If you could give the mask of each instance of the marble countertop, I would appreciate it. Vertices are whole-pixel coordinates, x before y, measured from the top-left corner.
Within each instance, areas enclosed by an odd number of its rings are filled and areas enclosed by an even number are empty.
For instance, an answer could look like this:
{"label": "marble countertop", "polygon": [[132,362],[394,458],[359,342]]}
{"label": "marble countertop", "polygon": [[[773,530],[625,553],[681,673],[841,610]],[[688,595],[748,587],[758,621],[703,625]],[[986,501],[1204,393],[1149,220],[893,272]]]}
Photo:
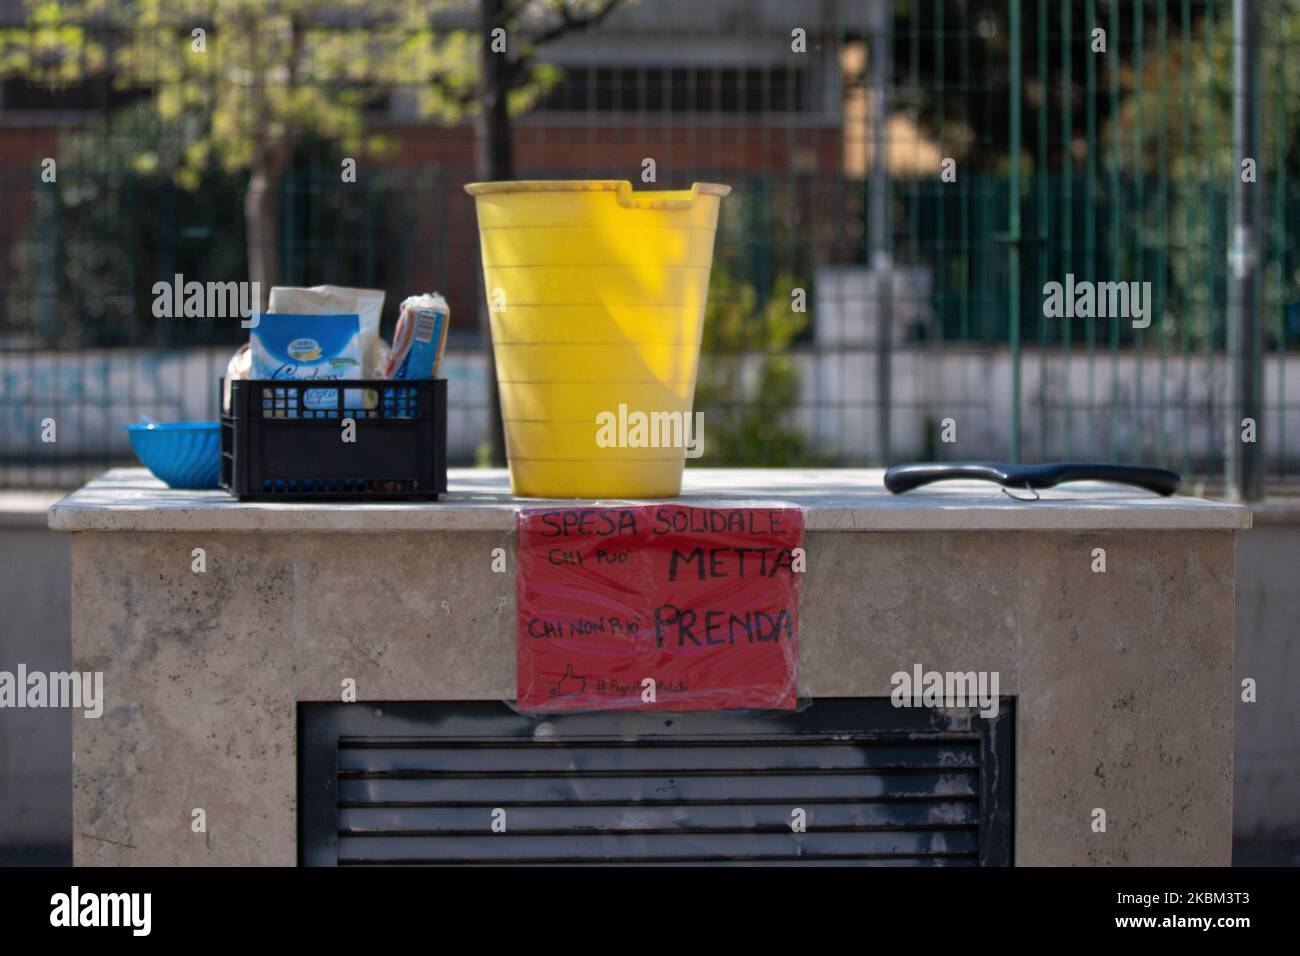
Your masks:
{"label": "marble countertop", "polygon": [[[1039,501],[1015,501],[994,484],[976,481],[943,482],[897,496],[883,488],[881,469],[687,469],[680,504],[702,507],[796,505],[804,509],[807,531],[946,531],[1239,530],[1251,527],[1251,510],[1245,506],[1186,496],[1164,497],[1126,486],[1082,481],[1043,491]],[[510,494],[507,472],[502,469],[450,469],[448,494],[436,502],[350,503],[328,502],[240,502],[223,491],[171,491],[143,469],[112,469],[51,506],[48,521],[53,530],[80,532],[275,532],[511,531],[518,508],[589,505],[595,502],[515,498]]]}

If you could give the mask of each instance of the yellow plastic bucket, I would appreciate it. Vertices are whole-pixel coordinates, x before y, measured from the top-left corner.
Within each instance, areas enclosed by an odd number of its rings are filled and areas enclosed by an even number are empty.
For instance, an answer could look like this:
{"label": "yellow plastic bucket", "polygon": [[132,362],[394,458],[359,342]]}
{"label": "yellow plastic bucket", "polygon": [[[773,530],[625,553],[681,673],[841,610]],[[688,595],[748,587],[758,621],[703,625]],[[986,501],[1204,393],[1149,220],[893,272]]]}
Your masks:
{"label": "yellow plastic bucket", "polygon": [[479,182],[464,187],[475,197],[485,282],[513,493],[530,497],[637,498],[670,497],[679,494],[686,448],[662,443],[650,448],[634,439],[613,444],[598,441],[600,416],[641,413],[690,421],[719,204],[731,187],[698,182],[688,190],[636,192],[627,180]]}

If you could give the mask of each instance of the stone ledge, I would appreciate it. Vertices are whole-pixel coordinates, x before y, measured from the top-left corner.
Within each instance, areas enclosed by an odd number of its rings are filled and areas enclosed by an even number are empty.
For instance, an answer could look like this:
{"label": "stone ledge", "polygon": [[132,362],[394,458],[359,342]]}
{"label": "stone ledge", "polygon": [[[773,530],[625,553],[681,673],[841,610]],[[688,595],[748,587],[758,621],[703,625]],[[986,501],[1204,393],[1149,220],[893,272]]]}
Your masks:
{"label": "stone ledge", "polygon": [[[1092,482],[1076,483],[1043,492],[1039,502],[1016,502],[991,483],[972,481],[948,482],[898,496],[883,488],[880,469],[687,469],[682,496],[672,501],[698,507],[796,505],[804,509],[807,531],[1077,531],[1100,530],[1241,530],[1251,527],[1251,509],[1240,505],[1183,496],[1164,498],[1138,489]],[[512,531],[515,512],[522,507],[590,505],[596,502],[516,498],[510,494],[507,473],[501,469],[451,469],[448,494],[440,502],[380,503],[240,502],[222,491],[172,491],[141,469],[113,469],[57,502],[49,510],[49,528],[74,532],[265,532]]]}
{"label": "stone ledge", "polygon": [[1292,497],[1277,496],[1266,498],[1262,501],[1250,503],[1254,526],[1280,526],[1300,524],[1300,496]]}
{"label": "stone ledge", "polygon": [[49,509],[67,492],[42,490],[0,490],[0,529],[42,529],[47,527]]}

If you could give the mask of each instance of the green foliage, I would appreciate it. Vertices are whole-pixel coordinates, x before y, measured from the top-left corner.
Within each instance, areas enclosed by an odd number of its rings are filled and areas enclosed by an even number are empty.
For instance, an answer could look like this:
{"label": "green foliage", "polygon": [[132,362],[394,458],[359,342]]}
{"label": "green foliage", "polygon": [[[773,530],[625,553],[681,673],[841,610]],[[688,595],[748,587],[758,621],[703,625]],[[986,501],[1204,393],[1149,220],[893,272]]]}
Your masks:
{"label": "green foliage", "polygon": [[[180,273],[189,281],[247,279],[241,200],[247,176],[212,167],[202,171],[200,189],[178,187],[173,174],[195,132],[193,119],[164,120],[146,103],[135,103],[83,129],[64,131],[59,140],[57,181],[38,186],[22,240],[15,244],[6,290],[8,331],[33,344],[82,347],[148,343],[161,346],[233,343],[245,333],[223,321],[156,319],[152,313],[152,284]],[[435,171],[382,170],[346,190],[324,188],[323,183],[337,181],[338,147],[328,143],[301,143],[283,184],[285,216],[283,239],[289,265],[285,281],[303,282],[325,274],[338,283],[403,291],[402,273],[410,254],[408,223],[412,193],[428,194]]]}
{"label": "green foliage", "polygon": [[[478,107],[480,36],[476,28],[434,29],[434,17],[442,11],[473,9],[447,0],[230,0],[199,4],[162,0],[28,0],[25,26],[0,29],[0,76],[19,76],[48,87],[110,83],[137,103],[59,141],[57,181],[36,186],[28,236],[10,262],[6,322],[15,332],[43,342],[109,344],[184,333],[185,341],[202,340],[202,329],[156,329],[140,293],[176,271],[207,280],[254,279],[272,281],[356,281],[349,262],[296,256],[281,269],[275,252],[295,245],[294,210],[280,200],[296,201],[304,150],[333,155],[336,182],[340,157],[391,152],[394,143],[367,133],[364,108],[398,88],[413,99],[419,115],[450,123],[462,120]],[[525,0],[509,8],[523,28],[513,40],[509,100],[512,112],[524,111],[560,77],[557,68],[535,62],[535,47],[606,14],[617,0]],[[344,222],[335,235],[351,237],[362,198],[371,223],[385,216],[374,196],[392,189],[387,174],[373,171],[344,196],[308,181],[313,226]],[[372,254],[364,282],[382,283],[385,264]],[[257,255],[247,228],[266,238]]]}
{"label": "green foliage", "polygon": [[[434,15],[466,6],[444,0],[227,0],[199,5],[168,0],[28,0],[28,25],[0,30],[0,75],[20,75],[51,86],[109,78],[121,90],[147,90],[160,119],[202,118],[200,134],[191,138],[173,175],[179,185],[194,189],[212,162],[231,173],[280,157],[302,136],[337,142],[347,154],[388,151],[393,144],[365,132],[364,105],[397,88],[413,94],[418,115],[446,122],[459,122],[475,109],[480,35],[473,29],[434,30]],[[513,112],[525,111],[559,78],[556,68],[533,61],[531,40],[517,54],[510,103]],[[519,21],[543,29],[581,21],[596,5],[587,0],[559,3],[534,0],[517,5]]]}
{"label": "green foliage", "polygon": [[[194,278],[241,277],[245,267],[240,214],[241,178],[215,169],[205,170],[202,190],[182,190],[173,183],[173,171],[181,164],[187,145],[200,135],[194,120],[161,118],[147,103],[136,103],[84,129],[63,132],[59,140],[57,181],[38,187],[25,234],[9,264],[7,314],[9,327],[39,343],[64,347],[124,344],[152,340],[164,345],[169,335],[154,328],[149,291],[154,282],[180,272]],[[237,241],[213,241],[216,235],[233,235]],[[199,330],[187,328],[188,340]]]}
{"label": "green foliage", "polygon": [[[1106,150],[1137,168],[1146,199],[1139,209],[1133,199],[1120,199],[1135,218],[1136,251],[1148,265],[1165,253],[1168,323],[1156,322],[1150,332],[1194,350],[1225,347],[1221,304],[1227,297],[1226,251],[1231,239],[1231,201],[1243,158],[1233,155],[1233,27],[1230,7],[1223,7],[1211,19],[1200,18],[1188,32],[1191,47],[1185,49],[1180,19],[1170,14],[1166,54],[1162,57],[1153,31],[1140,73],[1135,69],[1126,78],[1124,103],[1107,134]],[[1300,0],[1277,0],[1261,6],[1258,63],[1260,97],[1258,105],[1259,148],[1254,159],[1262,229],[1261,267],[1265,348],[1273,348],[1295,336],[1283,328],[1283,304],[1300,300],[1300,261],[1290,251],[1286,221],[1300,196],[1294,171],[1300,159],[1300,59],[1293,54],[1300,42]],[[1160,174],[1165,175],[1167,200],[1159,202]]]}
{"label": "green foliage", "polygon": [[705,458],[699,460],[709,466],[791,466],[817,463],[803,434],[788,421],[800,397],[800,376],[789,352],[795,338],[807,326],[807,313],[792,311],[790,292],[797,284],[788,274],[777,279],[773,294],[762,304],[754,286],[738,280],[722,263],[715,263],[712,272],[694,407],[704,413]]}
{"label": "green foliage", "polygon": [[85,18],[89,14],[99,15],[103,4],[82,4],[75,12],[69,9],[70,4],[48,0],[27,0],[28,16],[26,26],[0,29],[0,75],[19,75],[50,86],[72,83],[103,70],[107,60],[104,41],[96,36],[95,27]]}

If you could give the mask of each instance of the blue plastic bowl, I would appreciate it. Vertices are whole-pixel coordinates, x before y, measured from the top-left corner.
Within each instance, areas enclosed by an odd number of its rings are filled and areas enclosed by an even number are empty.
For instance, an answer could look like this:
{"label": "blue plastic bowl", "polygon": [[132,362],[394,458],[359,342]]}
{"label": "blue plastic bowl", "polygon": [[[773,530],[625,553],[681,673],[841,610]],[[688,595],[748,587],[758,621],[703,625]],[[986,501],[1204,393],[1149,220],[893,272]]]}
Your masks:
{"label": "blue plastic bowl", "polygon": [[175,489],[210,489],[219,487],[220,461],[220,426],[218,422],[184,422],[182,423],[126,425],[134,451],[141,462],[160,480]]}

